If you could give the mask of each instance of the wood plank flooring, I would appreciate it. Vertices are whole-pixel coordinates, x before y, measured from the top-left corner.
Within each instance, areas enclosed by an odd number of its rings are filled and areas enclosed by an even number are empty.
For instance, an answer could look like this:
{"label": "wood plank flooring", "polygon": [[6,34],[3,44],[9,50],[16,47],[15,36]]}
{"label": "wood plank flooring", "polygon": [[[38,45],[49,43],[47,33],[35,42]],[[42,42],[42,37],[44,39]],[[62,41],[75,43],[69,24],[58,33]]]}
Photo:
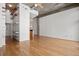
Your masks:
{"label": "wood plank flooring", "polygon": [[9,40],[6,44],[7,45],[2,48],[0,48],[0,55],[7,56],[79,56],[79,42],[72,41],[68,40],[59,39],[46,37],[41,36],[37,37],[39,36],[34,36],[36,37],[32,40],[22,42],[18,42],[14,40],[9,41],[11,40]]}

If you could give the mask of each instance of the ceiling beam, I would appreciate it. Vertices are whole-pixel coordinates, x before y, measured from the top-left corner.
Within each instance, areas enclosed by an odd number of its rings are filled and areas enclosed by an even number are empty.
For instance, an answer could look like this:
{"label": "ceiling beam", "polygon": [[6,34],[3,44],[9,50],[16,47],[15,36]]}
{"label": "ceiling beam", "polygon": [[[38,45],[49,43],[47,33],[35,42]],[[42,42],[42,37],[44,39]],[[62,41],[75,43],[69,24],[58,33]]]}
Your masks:
{"label": "ceiling beam", "polygon": [[73,3],[69,5],[58,9],[53,11],[48,12],[44,14],[38,15],[37,18],[43,17],[48,15],[53,14],[59,12],[70,9],[76,7],[78,7],[79,5],[79,3]]}

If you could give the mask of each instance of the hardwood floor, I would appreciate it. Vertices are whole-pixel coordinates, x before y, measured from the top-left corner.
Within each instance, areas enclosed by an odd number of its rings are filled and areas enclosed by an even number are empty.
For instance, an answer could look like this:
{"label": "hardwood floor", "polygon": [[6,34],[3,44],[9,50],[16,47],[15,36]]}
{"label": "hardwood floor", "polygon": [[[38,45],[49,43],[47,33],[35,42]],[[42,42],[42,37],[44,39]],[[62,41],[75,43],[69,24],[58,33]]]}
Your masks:
{"label": "hardwood floor", "polygon": [[6,47],[5,45],[4,47],[0,49],[0,55],[9,56],[73,56],[71,55],[75,56],[79,56],[79,42],[72,41],[68,40],[58,39],[54,38],[51,38],[40,36],[41,37],[35,36],[34,40],[26,41],[22,42],[18,42],[13,40],[10,41],[10,40],[6,43]]}

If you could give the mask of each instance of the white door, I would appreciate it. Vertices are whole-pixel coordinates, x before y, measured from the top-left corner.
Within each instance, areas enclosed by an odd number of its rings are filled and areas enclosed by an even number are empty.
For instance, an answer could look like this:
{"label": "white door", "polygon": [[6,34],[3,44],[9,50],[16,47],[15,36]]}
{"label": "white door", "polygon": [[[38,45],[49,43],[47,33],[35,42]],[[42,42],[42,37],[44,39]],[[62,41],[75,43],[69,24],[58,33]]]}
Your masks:
{"label": "white door", "polygon": [[30,9],[27,5],[21,4],[19,4],[19,8],[20,6],[19,11],[20,12],[19,15],[20,22],[19,20],[20,28],[20,41],[23,41],[31,39],[29,38],[30,34],[29,35],[30,27]]}
{"label": "white door", "polygon": [[4,7],[5,9],[5,4],[4,3],[0,3],[0,46],[1,48],[4,44],[5,46],[5,28],[6,30],[5,23],[5,11]]}

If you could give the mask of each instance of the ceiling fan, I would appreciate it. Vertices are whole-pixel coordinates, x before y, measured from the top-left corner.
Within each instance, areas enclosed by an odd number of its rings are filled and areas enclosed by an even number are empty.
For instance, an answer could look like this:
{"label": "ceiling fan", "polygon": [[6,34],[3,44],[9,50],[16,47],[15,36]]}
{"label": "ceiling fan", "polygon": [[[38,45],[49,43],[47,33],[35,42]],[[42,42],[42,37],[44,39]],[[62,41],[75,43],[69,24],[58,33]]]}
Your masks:
{"label": "ceiling fan", "polygon": [[17,9],[17,4],[13,3],[6,3],[6,10],[12,14],[10,15],[13,15]]}

